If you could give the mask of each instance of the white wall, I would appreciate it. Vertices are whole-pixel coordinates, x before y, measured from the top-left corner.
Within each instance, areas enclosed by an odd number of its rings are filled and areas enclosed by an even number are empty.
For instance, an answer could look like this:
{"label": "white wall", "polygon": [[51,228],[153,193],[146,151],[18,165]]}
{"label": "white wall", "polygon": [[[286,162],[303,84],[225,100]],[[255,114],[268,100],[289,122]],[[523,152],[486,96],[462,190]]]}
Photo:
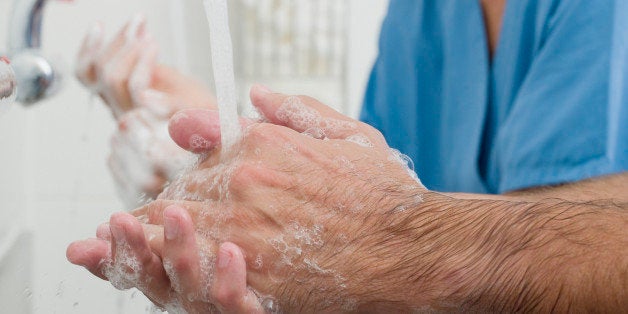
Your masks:
{"label": "white wall", "polygon": [[[143,296],[129,292],[117,292],[107,283],[89,275],[86,271],[68,263],[65,258],[65,247],[73,240],[93,236],[95,228],[100,222],[106,221],[111,213],[123,209],[114,192],[113,184],[105,165],[105,160],[108,153],[108,139],[116,126],[100,101],[94,100],[72,77],[73,60],[84,32],[93,21],[102,20],[110,34],[119,27],[136,12],[145,12],[149,22],[149,28],[162,45],[162,59],[174,65],[188,67],[185,71],[209,82],[210,73],[209,47],[206,26],[200,3],[188,0],[75,0],[73,4],[50,2],[44,17],[43,45],[48,54],[55,55],[66,63],[66,84],[57,96],[29,108],[14,106],[7,113],[0,109],[0,298],[1,312],[26,313],[24,309],[30,306],[33,313],[131,313],[146,312],[148,304]],[[349,105],[346,112],[355,114],[362,98],[363,89],[375,50],[376,37],[386,0],[351,0],[352,38],[350,48]],[[10,0],[0,0],[0,52],[5,45]],[[14,258],[2,259],[2,249]],[[319,95],[312,96],[324,97],[324,90],[318,89]],[[12,237],[22,242],[7,241]],[[8,283],[21,282],[23,286]],[[21,248],[18,255],[14,248]]]}
{"label": "white wall", "polygon": [[[168,44],[172,37],[168,24],[167,0],[122,1],[118,0],[78,0],[71,4],[50,1],[44,14],[43,46],[46,53],[65,62],[65,85],[58,95],[31,108],[15,106],[0,116],[0,175],[0,230],[20,230],[20,234],[32,235],[31,247],[22,247],[22,251],[31,255],[31,263],[14,268],[12,274],[29,282],[24,282],[25,287],[5,293],[14,295],[1,295],[3,311],[11,309],[12,303],[18,308],[29,302],[33,313],[128,313],[145,312],[148,303],[138,294],[131,300],[130,292],[118,292],[105,282],[95,278],[86,271],[67,262],[65,258],[65,248],[73,240],[93,236],[96,225],[107,220],[111,213],[123,209],[115,194],[105,163],[108,150],[108,139],[115,126],[108,112],[99,101],[90,101],[91,97],[72,76],[73,64],[80,40],[91,23],[97,20],[105,22],[109,34],[117,29],[136,12],[143,11],[148,16],[150,28],[164,46],[163,53],[165,58],[172,58],[173,50]],[[5,38],[11,1],[1,0],[0,48],[5,48]],[[14,258],[1,261],[3,266],[15,265],[15,259],[24,257],[10,253]],[[5,278],[0,278],[0,285],[9,285]]]}

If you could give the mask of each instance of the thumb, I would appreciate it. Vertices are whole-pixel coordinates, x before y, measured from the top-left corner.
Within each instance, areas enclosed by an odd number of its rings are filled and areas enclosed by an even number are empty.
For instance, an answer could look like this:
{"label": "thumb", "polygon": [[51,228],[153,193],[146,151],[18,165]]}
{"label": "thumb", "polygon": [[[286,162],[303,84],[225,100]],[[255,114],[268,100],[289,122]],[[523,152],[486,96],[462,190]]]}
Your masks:
{"label": "thumb", "polygon": [[[210,151],[219,145],[221,136],[220,129],[220,125],[218,111],[205,109],[186,109],[178,112],[170,119],[169,126],[169,132],[172,139],[183,149],[196,153],[202,153]],[[243,128],[254,122],[250,119],[240,118],[240,123]]]}

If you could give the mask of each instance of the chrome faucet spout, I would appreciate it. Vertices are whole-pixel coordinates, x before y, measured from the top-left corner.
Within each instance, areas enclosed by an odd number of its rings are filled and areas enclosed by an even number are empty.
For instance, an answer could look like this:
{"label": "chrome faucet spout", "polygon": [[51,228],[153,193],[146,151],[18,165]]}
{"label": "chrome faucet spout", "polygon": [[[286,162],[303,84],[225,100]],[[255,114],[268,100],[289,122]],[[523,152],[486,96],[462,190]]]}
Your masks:
{"label": "chrome faucet spout", "polygon": [[13,3],[13,12],[11,19],[9,34],[9,53],[12,54],[28,49],[39,49],[41,46],[41,30],[44,6],[45,8],[46,0],[15,0]]}
{"label": "chrome faucet spout", "polygon": [[59,70],[40,52],[43,11],[48,0],[13,0],[13,8],[8,37],[8,53],[11,60],[18,88],[17,101],[26,105],[35,103],[54,94],[60,87],[62,77]]}

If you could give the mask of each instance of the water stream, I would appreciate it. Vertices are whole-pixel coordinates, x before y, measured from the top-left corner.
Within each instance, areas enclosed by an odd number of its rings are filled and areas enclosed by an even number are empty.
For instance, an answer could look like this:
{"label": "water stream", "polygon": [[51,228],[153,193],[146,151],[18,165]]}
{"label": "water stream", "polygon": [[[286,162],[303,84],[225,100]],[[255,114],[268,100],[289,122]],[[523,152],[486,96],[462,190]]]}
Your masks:
{"label": "water stream", "polygon": [[228,9],[226,0],[204,0],[204,5],[209,25],[212,62],[215,82],[216,94],[219,110],[222,149],[223,155],[239,140],[241,131],[238,121],[235,80],[233,61],[233,51],[228,20]]}

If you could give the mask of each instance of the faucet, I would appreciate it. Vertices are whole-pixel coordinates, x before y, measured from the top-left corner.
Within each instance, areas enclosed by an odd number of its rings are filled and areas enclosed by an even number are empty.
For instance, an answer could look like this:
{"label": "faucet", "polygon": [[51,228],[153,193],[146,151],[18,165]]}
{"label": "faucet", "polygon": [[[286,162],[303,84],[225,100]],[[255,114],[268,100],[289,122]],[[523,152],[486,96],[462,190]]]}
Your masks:
{"label": "faucet", "polygon": [[6,57],[0,57],[0,106],[11,104],[15,100],[16,94],[16,82],[15,75],[9,61]]}
{"label": "faucet", "polygon": [[15,73],[15,78],[18,87],[16,99],[23,104],[30,105],[52,95],[59,89],[61,81],[61,74],[47,58],[43,56],[40,50],[41,46],[41,30],[43,11],[47,0],[13,0],[13,10],[9,27],[8,54],[11,59],[11,65]]}

